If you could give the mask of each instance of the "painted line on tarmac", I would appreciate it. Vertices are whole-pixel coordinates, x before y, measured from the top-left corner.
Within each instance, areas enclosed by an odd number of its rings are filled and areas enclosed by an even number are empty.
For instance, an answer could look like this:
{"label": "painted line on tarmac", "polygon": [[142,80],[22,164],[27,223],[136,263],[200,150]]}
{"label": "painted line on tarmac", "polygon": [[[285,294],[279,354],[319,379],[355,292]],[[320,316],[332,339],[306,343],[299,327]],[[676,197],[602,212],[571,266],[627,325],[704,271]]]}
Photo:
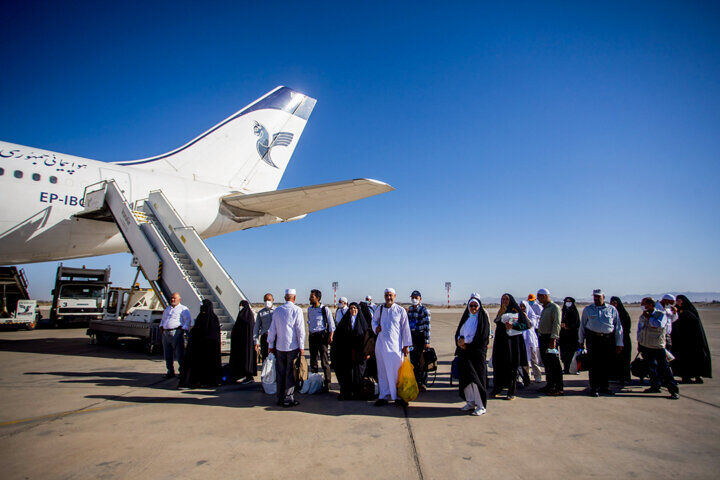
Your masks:
{"label": "painted line on tarmac", "polygon": [[416,446],[412,429],[409,421],[408,412],[408,406],[403,406],[405,421],[407,429],[412,450],[413,456],[414,461],[418,475],[419,480],[423,480],[423,475]]}
{"label": "painted line on tarmac", "polygon": [[692,397],[685,394],[679,394],[680,397],[689,399],[703,404],[717,408],[720,408],[720,405],[719,405],[709,402]]}

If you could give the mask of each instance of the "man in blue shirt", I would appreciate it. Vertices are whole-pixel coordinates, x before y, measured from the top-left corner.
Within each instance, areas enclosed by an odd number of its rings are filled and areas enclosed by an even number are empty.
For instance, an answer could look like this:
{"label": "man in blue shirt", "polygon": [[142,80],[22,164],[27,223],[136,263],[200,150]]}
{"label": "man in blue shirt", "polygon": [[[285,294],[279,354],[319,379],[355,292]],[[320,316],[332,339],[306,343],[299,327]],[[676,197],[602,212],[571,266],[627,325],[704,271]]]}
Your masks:
{"label": "man in blue shirt", "polygon": [[586,341],[589,360],[589,372],[590,396],[598,397],[600,393],[613,396],[614,392],[609,389],[609,373],[616,355],[621,352],[623,344],[623,334],[618,311],[611,305],[605,303],[605,295],[601,289],[595,289],[593,293],[593,303],[583,309],[579,331],[579,340],[580,348]]}
{"label": "man in blue shirt", "polygon": [[431,316],[429,311],[422,303],[422,298],[420,292],[416,290],[411,293],[411,305],[407,312],[413,345],[410,354],[410,359],[413,365],[417,383],[420,391],[426,391],[427,377],[427,371],[425,371],[424,358],[423,352],[430,347],[430,324]]}
{"label": "man in blue shirt", "polygon": [[319,356],[324,375],[324,383],[323,392],[328,392],[331,381],[331,373],[328,348],[332,341],[335,328],[335,323],[331,312],[329,308],[320,302],[322,295],[320,290],[312,289],[309,297],[310,307],[308,307],[308,324],[310,356],[310,368],[313,373],[318,373],[318,368],[317,364]]}

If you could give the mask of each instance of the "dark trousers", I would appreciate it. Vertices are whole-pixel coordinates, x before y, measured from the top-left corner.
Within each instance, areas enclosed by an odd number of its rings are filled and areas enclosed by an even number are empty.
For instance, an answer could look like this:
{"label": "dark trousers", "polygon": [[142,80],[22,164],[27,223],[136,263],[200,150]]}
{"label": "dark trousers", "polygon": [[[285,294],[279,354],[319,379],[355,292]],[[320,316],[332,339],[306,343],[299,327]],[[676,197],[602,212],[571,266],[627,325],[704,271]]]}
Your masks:
{"label": "dark trousers", "polygon": [[673,375],[673,373],[667,359],[666,353],[664,348],[654,349],[638,345],[639,350],[646,361],[648,366],[651,387],[660,389],[661,385],[666,387],[670,393],[679,393],[679,389]]}
{"label": "dark trousers", "polygon": [[294,390],[295,386],[293,362],[299,357],[300,350],[296,349],[291,351],[285,352],[276,350],[276,372],[277,392],[278,402],[290,402],[294,401]]}
{"label": "dark trousers", "polygon": [[554,391],[564,391],[562,368],[558,354],[551,354],[547,353],[551,339],[549,335],[544,334],[539,336],[539,347],[541,358],[544,364],[547,384],[548,389]]}
{"label": "dark trousers", "polygon": [[358,364],[350,362],[351,363],[336,365],[335,371],[340,388],[340,393],[345,399],[356,398],[360,398],[362,391],[364,374],[365,372],[365,362]]}
{"label": "dark trousers", "polygon": [[318,332],[309,334],[310,365],[309,366],[312,373],[318,373],[318,366],[317,364],[319,356],[324,375],[325,386],[329,386],[331,382],[331,373],[328,349],[327,341],[328,335],[326,332]]}
{"label": "dark trousers", "polygon": [[591,390],[595,391],[602,390],[607,390],[609,387],[609,377],[611,368],[614,366],[615,358],[615,338],[614,333],[607,334],[597,334],[586,329],[586,337],[587,349],[589,360],[589,381]]}
{"label": "dark trousers", "polygon": [[268,348],[269,348],[267,339],[268,335],[269,334],[265,333],[260,336],[260,363],[264,361],[268,356]]}
{"label": "dark trousers", "polygon": [[426,385],[428,375],[424,368],[424,357],[423,353],[425,349],[425,336],[423,332],[415,331],[411,331],[411,337],[413,345],[413,349],[410,353],[410,360],[414,368],[414,372],[418,385]]}
{"label": "dark trousers", "polygon": [[183,331],[180,327],[174,330],[163,330],[162,335],[162,340],[163,350],[167,371],[169,373],[175,373],[174,361],[177,361],[181,370],[182,370],[184,351],[184,338]]}

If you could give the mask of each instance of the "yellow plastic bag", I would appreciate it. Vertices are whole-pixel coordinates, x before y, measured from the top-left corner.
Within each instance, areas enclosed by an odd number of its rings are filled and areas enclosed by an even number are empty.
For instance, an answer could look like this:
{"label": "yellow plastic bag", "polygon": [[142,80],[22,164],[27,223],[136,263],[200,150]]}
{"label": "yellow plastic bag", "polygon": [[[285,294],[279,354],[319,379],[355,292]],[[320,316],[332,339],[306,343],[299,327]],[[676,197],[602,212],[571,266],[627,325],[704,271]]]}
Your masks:
{"label": "yellow plastic bag", "polygon": [[417,383],[415,378],[413,366],[408,357],[409,356],[405,356],[402,364],[398,371],[397,390],[397,395],[403,400],[408,403],[415,400],[417,398],[419,391]]}

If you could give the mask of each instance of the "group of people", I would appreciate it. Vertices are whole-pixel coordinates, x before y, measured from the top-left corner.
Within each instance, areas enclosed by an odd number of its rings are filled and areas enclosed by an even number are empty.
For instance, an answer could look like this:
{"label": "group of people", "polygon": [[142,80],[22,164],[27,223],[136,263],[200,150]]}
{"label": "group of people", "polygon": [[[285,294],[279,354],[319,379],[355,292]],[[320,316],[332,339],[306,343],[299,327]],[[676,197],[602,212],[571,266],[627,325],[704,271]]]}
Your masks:
{"label": "group of people", "polygon": [[[486,412],[488,397],[495,398],[505,390],[508,401],[514,399],[519,380],[524,385],[542,380],[541,365],[545,368],[546,385],[539,390],[550,397],[564,395],[563,374],[569,374],[574,357],[586,350],[590,396],[613,395],[609,382],[629,383],[632,358],[631,319],[620,297],[612,297],[607,304],[603,290],[593,290],[593,303],[579,312],[574,298],[565,296],[562,307],[553,302],[549,291],[543,287],[519,304],[509,292],[504,294],[492,325],[479,295],[471,294],[455,333],[455,353],[460,397],[467,402],[461,409],[478,417]],[[422,303],[421,292],[413,291],[408,309],[396,303],[396,291],[389,287],[384,293],[384,303],[375,305],[369,295],[364,302],[349,302],[343,296],[334,314],[322,301],[322,292],[312,289],[306,315],[311,372],[317,373],[321,368],[324,381],[322,391],[328,392],[333,369],[340,387],[339,400],[365,399],[368,380],[376,381],[379,393],[375,405],[406,404],[397,394],[396,386],[399,368],[406,355],[412,361],[419,390],[426,390],[425,354],[430,348],[430,312]],[[712,374],[709,347],[698,311],[686,296],[666,294],[657,302],[649,297],[641,300],[643,311],[637,323],[638,351],[646,365],[650,380],[648,393],[659,392],[663,385],[674,399],[679,398],[675,374],[685,383],[700,383]],[[265,294],[263,308],[254,315],[248,301],[241,302],[238,316],[231,333],[231,352],[227,375],[233,381],[250,383],[257,374],[257,363],[274,353],[275,361],[278,405],[296,407],[294,364],[305,353],[306,323],[304,312],[296,303],[296,290],[287,289],[284,296],[285,303],[275,307],[273,295]],[[220,355],[220,326],[210,301],[205,299],[194,323],[178,294],[173,295],[160,324],[168,378],[175,376],[173,357],[181,364],[179,386],[192,387],[218,385],[222,370]],[[487,352],[490,338],[494,340],[491,362],[493,372],[492,390],[488,391]],[[184,351],[183,332],[187,333],[187,351]]]}

